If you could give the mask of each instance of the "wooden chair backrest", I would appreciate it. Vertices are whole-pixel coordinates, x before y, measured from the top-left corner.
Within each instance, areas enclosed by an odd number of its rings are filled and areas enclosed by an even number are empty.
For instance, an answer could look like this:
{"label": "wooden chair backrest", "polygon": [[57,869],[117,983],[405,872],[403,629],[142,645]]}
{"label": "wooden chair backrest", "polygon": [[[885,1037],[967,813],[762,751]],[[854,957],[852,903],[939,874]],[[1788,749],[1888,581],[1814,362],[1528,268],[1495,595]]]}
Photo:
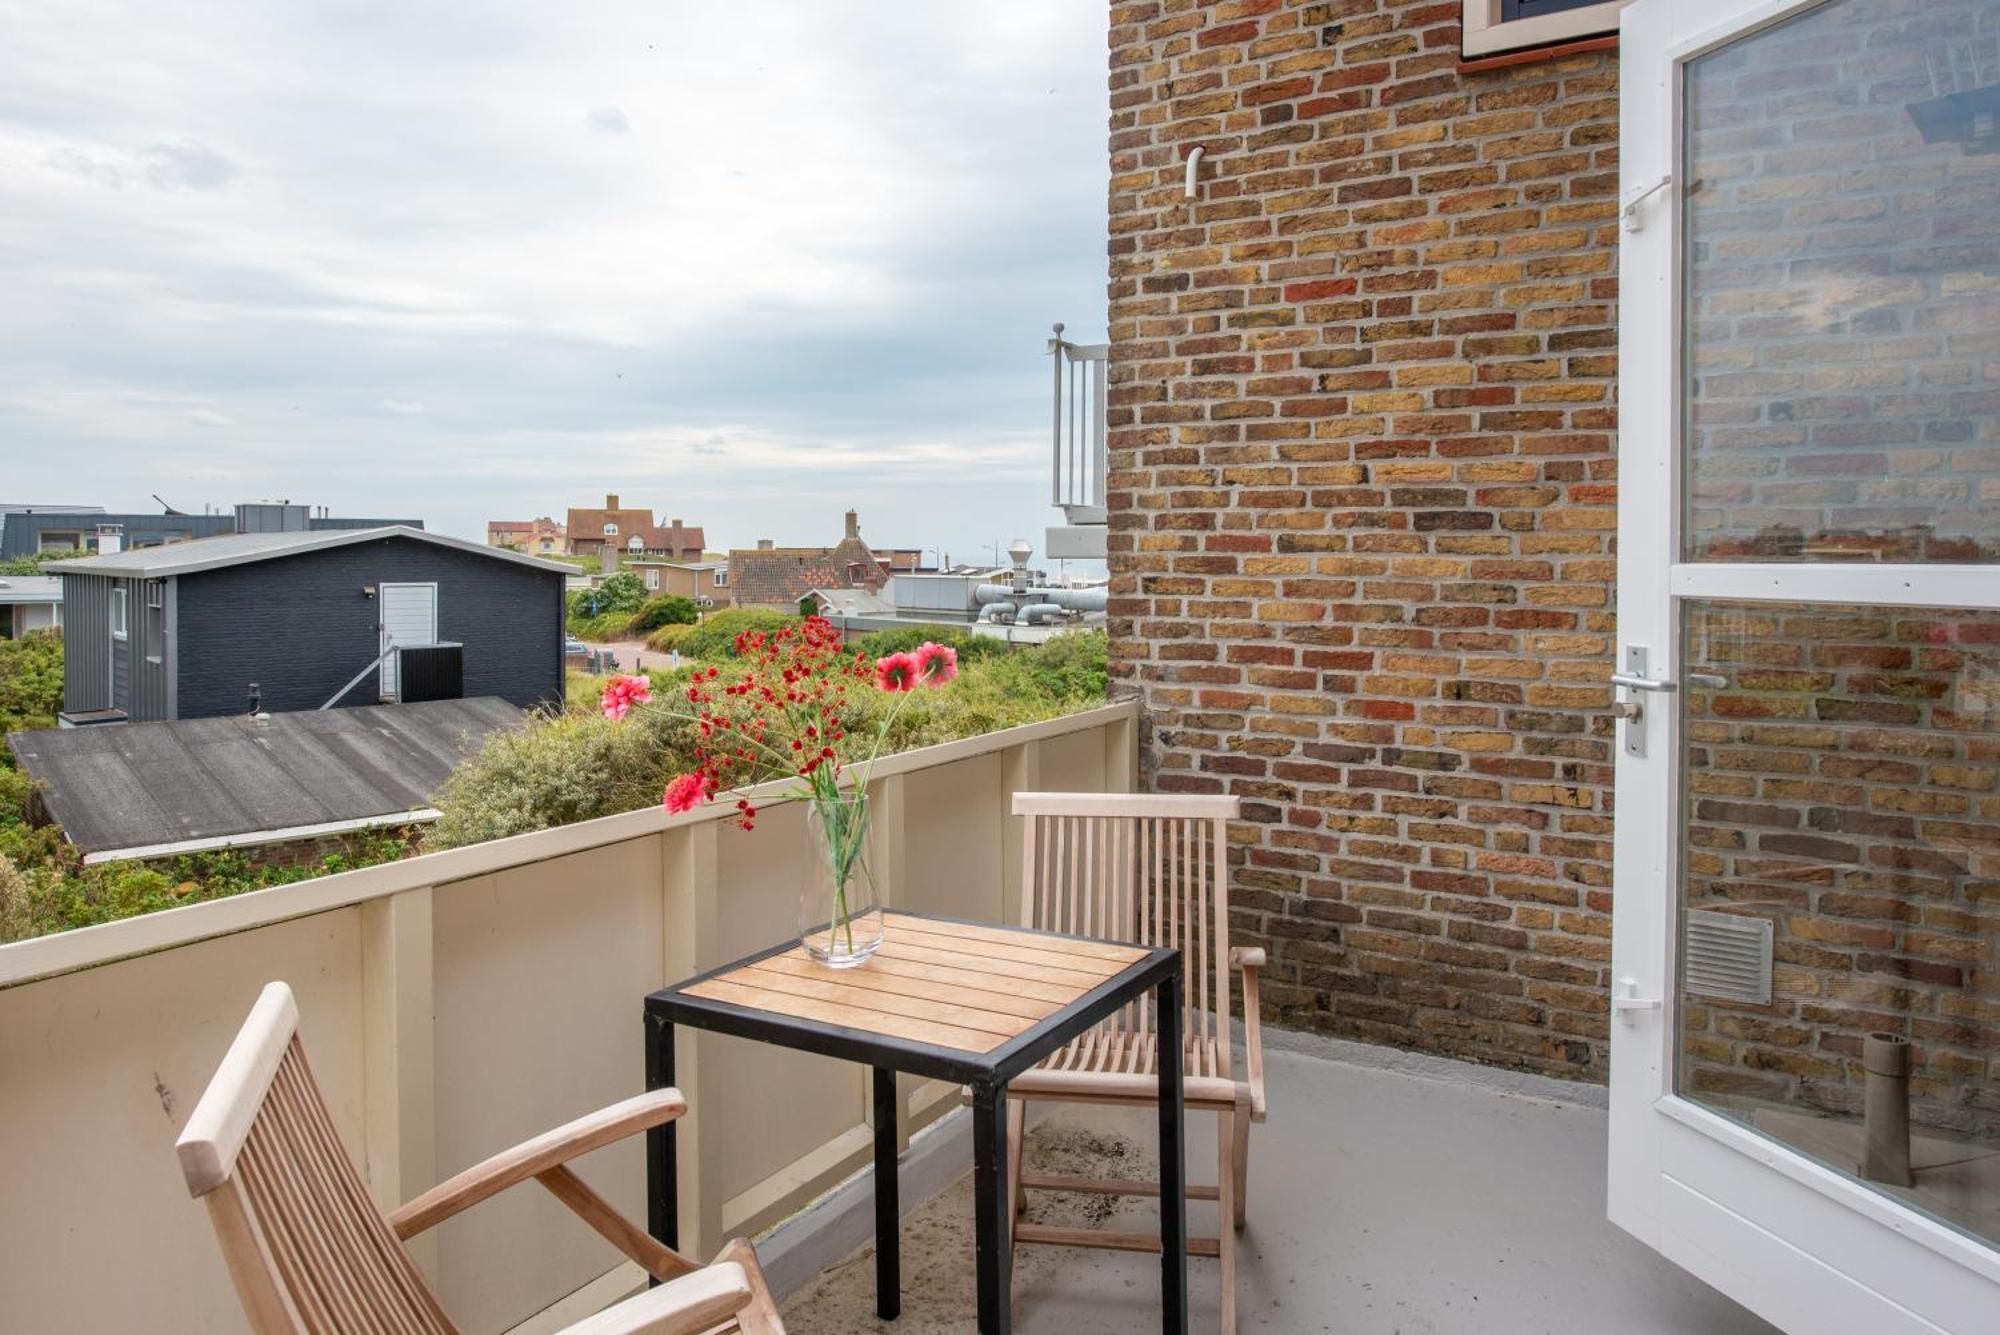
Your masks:
{"label": "wooden chair backrest", "polygon": [[348,1335],[359,1330],[394,1335],[448,1335],[455,1330],[392,1231],[339,1138],[297,1035],[298,1011],[289,987],[277,981],[266,986],[187,1123],[176,1147],[191,1194],[206,1201],[233,1280],[257,1335]]}
{"label": "wooden chair backrest", "polygon": [[[1229,914],[1226,851],[1228,822],[1241,812],[1236,797],[1026,792],[1014,795],[1013,812],[1025,818],[1021,921],[1026,926],[1182,950],[1184,970],[1183,1032],[1190,1043],[1204,1038],[1215,1042],[1221,1073],[1230,1070]],[[1126,1022],[1143,1030],[1151,1027],[1148,1007],[1137,1007]]]}

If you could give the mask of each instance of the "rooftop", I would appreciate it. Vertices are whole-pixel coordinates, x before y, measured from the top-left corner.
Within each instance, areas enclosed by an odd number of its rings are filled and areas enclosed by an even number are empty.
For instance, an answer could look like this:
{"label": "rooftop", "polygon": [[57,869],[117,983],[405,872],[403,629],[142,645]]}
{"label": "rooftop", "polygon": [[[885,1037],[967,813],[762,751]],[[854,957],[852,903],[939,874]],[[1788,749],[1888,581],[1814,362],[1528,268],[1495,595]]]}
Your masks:
{"label": "rooftop", "polygon": [[0,576],[0,605],[57,602],[62,600],[61,579],[51,576]]}
{"label": "rooftop", "polygon": [[49,562],[42,568],[61,574],[83,574],[146,578],[159,578],[284,557],[392,537],[457,549],[491,559],[509,561],[558,574],[570,574],[572,567],[438,533],[402,526],[357,529],[237,533],[185,542],[131,549],[105,555]]}
{"label": "rooftop", "polygon": [[363,827],[389,817],[433,818],[430,799],[457,763],[491,732],[518,724],[522,711],[499,699],[484,698],[272,714],[261,721],[249,715],[13,733],[7,741],[25,770],[42,785],[41,801],[88,861],[103,861],[171,848],[179,851],[301,838],[331,826]]}

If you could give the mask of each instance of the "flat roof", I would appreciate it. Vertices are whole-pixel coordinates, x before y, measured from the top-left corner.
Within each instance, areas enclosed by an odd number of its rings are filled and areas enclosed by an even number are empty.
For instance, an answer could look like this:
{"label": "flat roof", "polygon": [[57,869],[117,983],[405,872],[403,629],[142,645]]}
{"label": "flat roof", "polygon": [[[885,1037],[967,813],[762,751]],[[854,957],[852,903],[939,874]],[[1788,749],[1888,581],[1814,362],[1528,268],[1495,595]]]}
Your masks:
{"label": "flat roof", "polygon": [[0,605],[54,603],[62,602],[61,579],[51,576],[0,576]]}
{"label": "flat roof", "polygon": [[23,769],[42,785],[41,800],[72,843],[87,855],[192,845],[225,846],[237,836],[368,823],[406,813],[417,819],[434,817],[429,804],[452,770],[493,732],[519,725],[523,711],[498,698],[483,698],[270,714],[262,724],[249,715],[18,732],[6,738]]}
{"label": "flat roof", "polygon": [[258,533],[238,533],[88,557],[48,562],[41,568],[61,574],[82,574],[144,578],[165,577],[254,562],[388,538],[401,538],[441,546],[557,574],[569,575],[575,568],[466,540],[405,526],[394,525],[374,528]]}

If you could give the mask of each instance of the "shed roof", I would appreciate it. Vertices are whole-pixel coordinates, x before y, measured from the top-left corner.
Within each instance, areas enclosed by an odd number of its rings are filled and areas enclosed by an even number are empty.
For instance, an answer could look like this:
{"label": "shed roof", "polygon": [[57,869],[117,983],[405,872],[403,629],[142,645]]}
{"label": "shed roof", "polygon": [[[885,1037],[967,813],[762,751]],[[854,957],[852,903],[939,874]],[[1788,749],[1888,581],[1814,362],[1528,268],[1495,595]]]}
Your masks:
{"label": "shed roof", "polygon": [[151,578],[191,573],[395,537],[452,548],[491,559],[511,562],[557,574],[571,574],[570,566],[434,532],[399,525],[359,529],[230,534],[180,543],[132,549],[106,555],[48,562],[42,569],[59,573]]}
{"label": "shed roof", "polygon": [[171,846],[258,842],[233,836],[294,832],[408,813],[424,813],[451,770],[493,731],[518,725],[523,712],[503,700],[483,698],[273,714],[262,724],[249,715],[12,733],[7,740],[22,768],[42,785],[41,800],[73,844],[89,855],[124,855]]}

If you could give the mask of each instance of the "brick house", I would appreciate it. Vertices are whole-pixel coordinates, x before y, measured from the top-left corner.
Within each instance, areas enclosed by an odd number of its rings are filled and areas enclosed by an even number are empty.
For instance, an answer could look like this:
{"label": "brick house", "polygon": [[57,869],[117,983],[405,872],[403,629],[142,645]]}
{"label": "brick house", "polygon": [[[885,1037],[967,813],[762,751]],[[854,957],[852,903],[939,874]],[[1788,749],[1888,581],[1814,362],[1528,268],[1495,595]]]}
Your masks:
{"label": "brick house", "polygon": [[565,526],[547,516],[522,521],[502,520],[488,522],[486,542],[488,546],[524,552],[535,555],[560,555],[566,551],[567,535]]}
{"label": "brick house", "polygon": [[[1239,933],[1274,950],[1266,1002],[1284,1024],[1586,1078],[1604,1078],[1610,870],[1610,743],[1602,711],[1613,638],[1618,61],[1608,50],[1461,74],[1457,3],[1269,3],[1113,5],[1111,40],[1109,543],[1115,678],[1143,696],[1151,722],[1143,764],[1158,791],[1234,791],[1251,800],[1235,883]],[[1183,149],[1201,142],[1214,173],[1198,203],[1183,200]]]}
{"label": "brick house", "polygon": [[705,606],[727,607],[732,605],[728,564],[727,560],[682,562],[654,559],[625,562],[624,568],[640,576],[650,594],[674,595],[687,598]]}
{"label": "brick house", "polygon": [[[1264,999],[1284,1024],[1586,1079],[1606,1078],[1610,979],[1617,489],[1619,55],[1613,38],[1473,61],[1460,50],[1462,5],[1414,0],[1112,5],[1108,531],[1115,677],[1148,706],[1147,781],[1161,792],[1235,791],[1250,802],[1236,874],[1238,933],[1273,950]],[[1898,441],[1978,439],[1990,405],[1917,401],[1909,377],[1969,384],[1980,364],[1916,336],[1875,349],[1872,371],[1716,374],[1703,381],[1707,458],[1691,477],[1703,559],[1991,560],[1977,536],[1944,538],[1923,523],[1948,486],[1853,496]],[[1839,201],[1818,175],[1846,155],[1886,162],[1854,190],[1908,179],[1923,143],[1902,114],[1762,99],[1818,78],[1832,35],[1708,100],[1739,143],[1762,131],[1753,117],[1823,115],[1827,143],[1771,157],[1737,196],[1725,161],[1706,170],[1690,216],[1774,237],[1705,247],[1691,266],[1718,371],[1749,366],[1781,317],[1726,337],[1718,312],[1786,310],[1788,292],[1829,273],[1886,328],[1918,329],[1948,302],[1875,254],[1771,265],[1796,228],[1868,225],[1881,201]],[[1834,1023],[1775,1003],[1753,1018],[1691,1007],[1695,1085],[1838,1105],[1857,1095],[1861,1011]],[[1855,844],[1856,833],[1913,838],[1915,827],[1865,792],[1808,808],[1741,801],[1747,780],[1694,772],[1696,834],[1719,851],[1714,871],[1820,874],[1827,858],[1936,859]],[[1899,981],[1853,997],[1907,1001],[1907,988],[1969,986],[1961,946],[1917,952],[1893,930],[1911,905],[1847,901],[1847,926],[1781,925],[1792,895],[1691,878],[1688,906],[1753,905],[1779,917],[1778,966],[1891,971]],[[1795,656],[1910,668],[1912,648],[1850,645],[1851,620],[1787,621]],[[1811,710],[1805,700],[1709,701],[1692,726]],[[1967,234],[1966,195],[1894,199],[1904,217],[1937,213],[1940,236]],[[1774,630],[1716,611],[1707,622],[1751,637],[1727,651],[1779,659]],[[1740,452],[1776,442],[1799,454],[1766,483]],[[1810,336],[1780,354],[1796,364],[1851,355]],[[1824,691],[1837,676],[1771,674],[1758,688]],[[1723,847],[1746,820],[1771,824],[1733,861]],[[1203,147],[1199,198],[1185,198],[1185,153]],[[1911,38],[1899,12],[1894,33],[1854,39],[1857,51]],[[1886,703],[1855,706],[1878,725],[1916,707]],[[1818,955],[1806,935],[1831,936],[1860,954]],[[1965,870],[1937,884],[1944,902],[1962,902]],[[1935,698],[1949,682],[1906,680],[1907,689]],[[1954,642],[1985,631],[1953,625],[1933,632]]]}
{"label": "brick house", "polygon": [[888,562],[860,538],[857,512],[850,510],[845,513],[845,534],[839,543],[831,547],[778,547],[768,539],[751,549],[732,549],[729,553],[727,580],[735,606],[797,611],[802,599],[816,590],[843,589],[881,590],[889,578]]}
{"label": "brick house", "polygon": [[[1296,1028],[1612,1085],[1612,1217],[1655,1246],[1677,1228],[1715,1253],[1758,1242],[1726,1210],[1814,1251],[1854,1238],[1888,1258],[1864,1284],[1934,1298],[1887,1227],[1858,1223],[1883,1194],[1991,1242],[1992,1178],[1948,1184],[1947,1162],[1986,1162],[2000,1138],[1996,885],[2000,885],[2000,448],[1992,330],[2000,325],[1999,46],[1993,0],[1639,0],[1630,7],[1551,0],[1114,0],[1110,7],[1109,265],[1102,518],[1114,684],[1143,701],[1142,782],[1153,791],[1238,794],[1232,935],[1267,948],[1266,1017]],[[1909,1065],[1894,1101],[1935,1148],[1934,1167],[1898,1178],[1856,1169],[1886,1042]],[[1063,369],[1100,354],[1059,340],[1057,499],[1064,493]],[[1785,1193],[1812,1176],[1776,1144],[1833,1169],[1809,1207]],[[1668,1177],[1694,1212],[1670,1226],[1655,1212]],[[1772,1294],[1704,1264],[1696,1272],[1747,1301]]]}
{"label": "brick house", "polygon": [[703,556],[706,538],[702,527],[685,525],[678,517],[665,524],[657,524],[650,509],[621,507],[618,494],[608,494],[602,508],[569,508],[566,525],[570,555],[599,556],[609,547],[634,556],[650,556],[676,561],[699,561]]}

